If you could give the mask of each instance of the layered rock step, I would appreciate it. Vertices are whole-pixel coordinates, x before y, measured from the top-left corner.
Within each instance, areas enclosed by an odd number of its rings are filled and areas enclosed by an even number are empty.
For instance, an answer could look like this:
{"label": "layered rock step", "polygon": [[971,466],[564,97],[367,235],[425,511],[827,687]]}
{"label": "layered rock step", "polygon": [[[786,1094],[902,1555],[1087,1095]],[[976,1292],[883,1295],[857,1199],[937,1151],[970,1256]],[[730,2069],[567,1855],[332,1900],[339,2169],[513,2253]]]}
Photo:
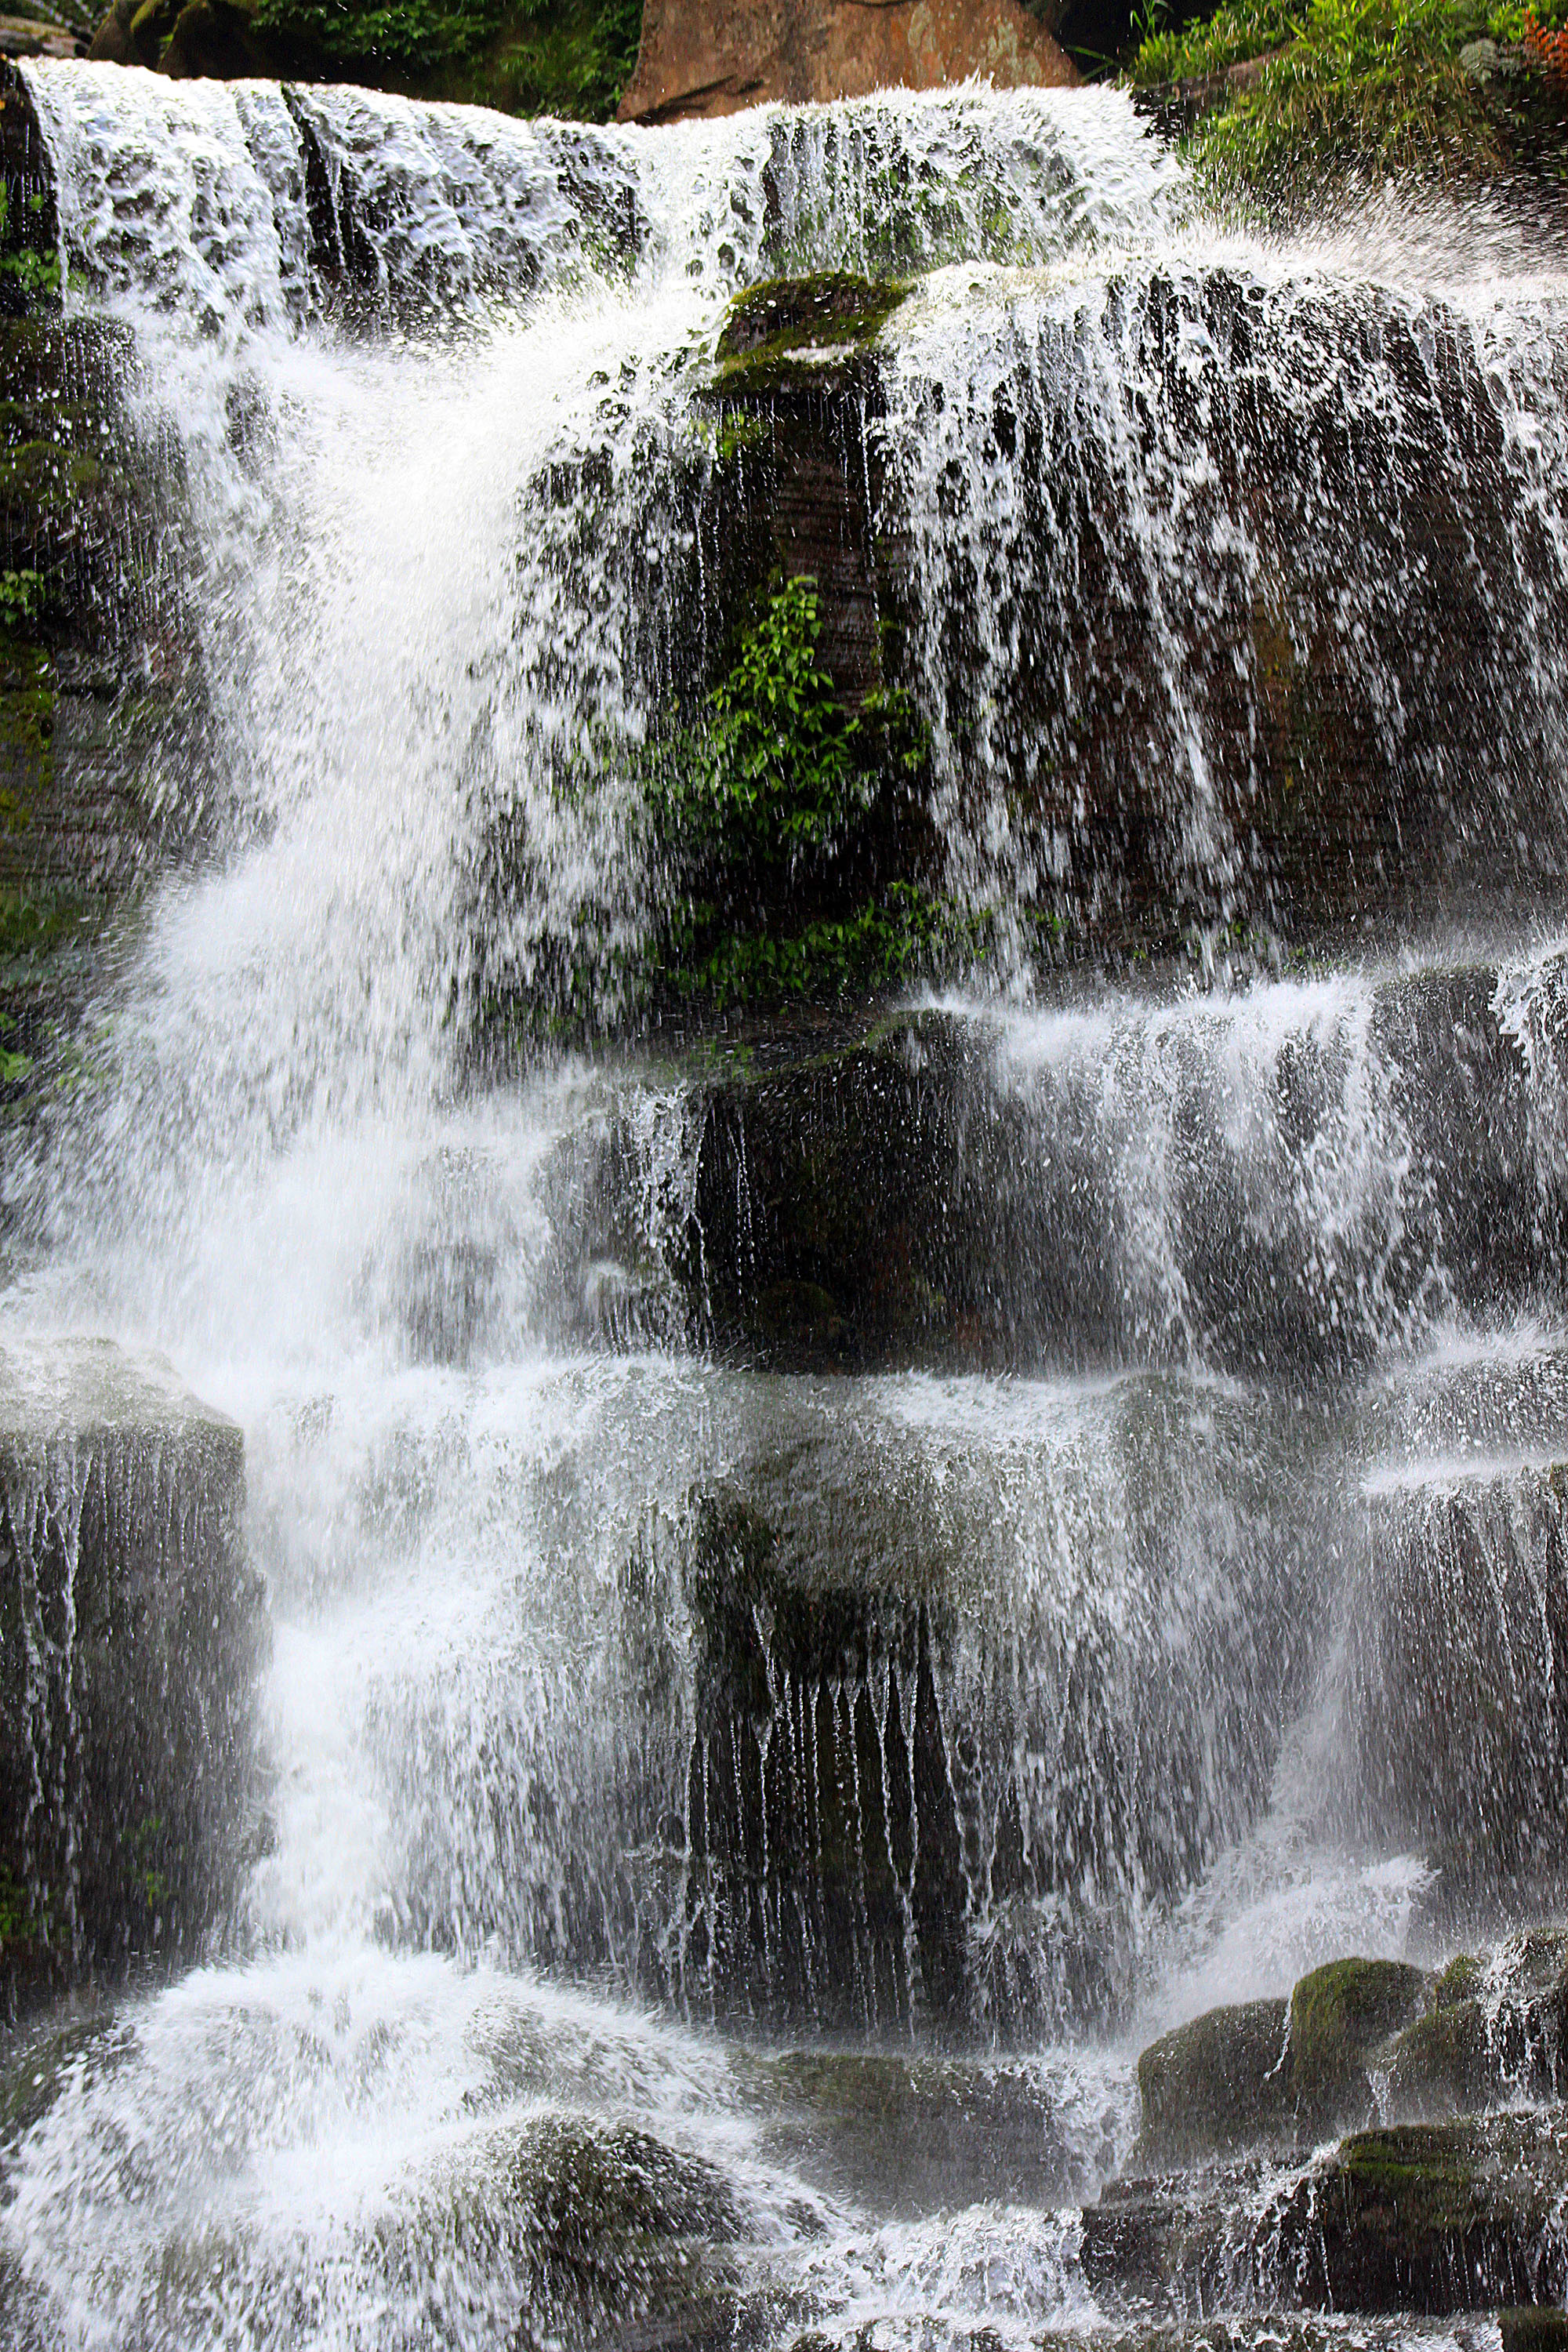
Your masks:
{"label": "layered rock step", "polygon": [[542,1187],[557,1234],[551,1313],[568,1329],[605,1316],[618,1333],[677,1324],[731,1360],[795,1370],[1080,1366],[1193,1356],[1242,1374],[1279,1373],[1311,1383],[1358,1368],[1446,1311],[1560,1305],[1562,1209],[1557,1139],[1564,1076],[1512,999],[1549,1011],[1561,982],[1553,963],[1521,979],[1489,965],[1143,1002],[1130,993],[1017,1016],[936,1010],[887,1018],[843,1039],[805,1031],[667,1086],[633,1085],[599,1126],[565,1138]]}
{"label": "layered rock step", "polygon": [[[1451,2313],[1559,2304],[1568,2281],[1568,2244],[1560,2223],[1568,2153],[1563,2025],[1568,1990],[1568,1944],[1557,1931],[1533,1933],[1429,1975],[1403,1962],[1345,1958],[1303,1978],[1288,1999],[1212,2011],[1167,2035],[1139,2060],[1142,2123],[1137,2161],[1191,2169],[1113,2182],[1084,2214],[1080,2258],[1089,2284],[1111,2304],[1182,2312],[1276,2306],[1349,2312]],[[1531,2325],[1504,2309],[1504,2338],[1531,2339]],[[1568,2327],[1559,2312],[1534,2324],[1543,2343]],[[1309,2158],[1311,2147],[1349,2129],[1336,2147]]]}
{"label": "layered rock step", "polygon": [[247,1562],[243,1534],[243,1445],[238,1429],[184,1392],[161,1359],[128,1356],[110,1342],[8,1337],[0,1345],[0,1976],[7,2003],[97,1971],[112,1975],[161,1951],[189,1950],[221,1915],[244,1866],[246,1820],[258,1794],[254,1682],[268,1642],[261,1589]]}

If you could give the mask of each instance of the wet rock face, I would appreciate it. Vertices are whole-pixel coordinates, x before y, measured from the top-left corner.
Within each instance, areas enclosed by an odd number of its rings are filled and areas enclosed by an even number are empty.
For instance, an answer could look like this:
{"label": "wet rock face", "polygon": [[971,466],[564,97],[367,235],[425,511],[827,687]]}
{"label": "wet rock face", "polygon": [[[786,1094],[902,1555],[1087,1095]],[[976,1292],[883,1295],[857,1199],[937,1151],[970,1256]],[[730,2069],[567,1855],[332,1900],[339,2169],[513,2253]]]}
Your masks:
{"label": "wet rock face", "polygon": [[[644,1097],[605,1123],[597,1160],[575,1144],[561,1223],[561,1315],[584,1314],[570,1304],[571,1266],[656,1261],[691,1334],[731,1358],[788,1370],[1085,1364],[1186,1353],[1247,1375],[1267,1367],[1310,1382],[1355,1369],[1440,1303],[1537,1302],[1560,1283],[1559,1213],[1537,1154],[1536,1113],[1551,1108],[1555,1079],[1535,1084],[1492,1005],[1498,975],[1479,970],[1384,985],[1265,1028],[1237,1001],[1102,1019],[1092,1007],[1042,1015],[1036,1036],[938,1012],[892,1019],[856,1036],[798,1041],[693,1078],[665,1121],[669,1169],[650,1166]],[[658,1232],[633,1231],[657,1192]]]}
{"label": "wet rock face", "polygon": [[1461,1921],[1475,1902],[1559,1890],[1565,1870],[1558,1796],[1568,1744],[1568,1473],[1560,1465],[1489,1465],[1484,1461],[1387,1475],[1366,1497],[1366,1550],[1347,1604],[1343,1706],[1360,1820],[1422,1844],[1441,1869],[1440,1903],[1445,1916]]}
{"label": "wet rock face", "polygon": [[185,1395],[158,1360],[129,1360],[108,1342],[34,1342],[0,1353],[0,1977],[8,2000],[163,1949],[188,1947],[222,1910],[241,1866],[246,1809],[255,1797],[254,1683],[266,1644],[261,1591],[246,1560],[241,1528],[243,1459],[239,1431]]}
{"label": "wet rock face", "polygon": [[[679,1987],[684,1998],[863,2030],[921,2021],[939,2034],[1020,2036],[1121,2011],[1128,1937],[1143,1904],[1184,1888],[1260,1800],[1304,1601],[1286,1540],[1228,1561],[1223,1606],[1203,1570],[1266,1484],[1283,1535],[1282,1471],[1256,1426],[1159,1381],[1129,1383],[1031,1464],[954,1449],[937,1477],[887,1441],[800,1429],[697,1505],[684,1576],[695,1648],[694,1727],[686,1797]],[[1204,1447],[1211,1468],[1191,1478],[1183,1465],[1184,1431]],[[1021,1543],[1007,1532],[1016,1507],[1031,1529]],[[1094,1493],[1088,1452],[1111,1476]]]}
{"label": "wet rock face", "polygon": [[1442,2312],[1560,2300],[1568,2279],[1568,2261],[1552,2226],[1568,2179],[1568,2144],[1560,2116],[1518,2116],[1366,2132],[1346,2141],[1321,2170],[1301,2182],[1279,2220],[1280,2252],[1293,2247],[1302,2264],[1300,2299],[1327,2308]]}
{"label": "wet rock face", "polygon": [[1054,87],[1077,81],[1077,72],[1043,22],[1009,0],[896,0],[870,10],[837,0],[754,0],[720,12],[699,7],[690,0],[646,0],[637,72],[619,108],[620,120],[656,122],[724,114],[771,100],[802,103],[859,96],[882,88],[934,89],[977,75],[1003,86]]}

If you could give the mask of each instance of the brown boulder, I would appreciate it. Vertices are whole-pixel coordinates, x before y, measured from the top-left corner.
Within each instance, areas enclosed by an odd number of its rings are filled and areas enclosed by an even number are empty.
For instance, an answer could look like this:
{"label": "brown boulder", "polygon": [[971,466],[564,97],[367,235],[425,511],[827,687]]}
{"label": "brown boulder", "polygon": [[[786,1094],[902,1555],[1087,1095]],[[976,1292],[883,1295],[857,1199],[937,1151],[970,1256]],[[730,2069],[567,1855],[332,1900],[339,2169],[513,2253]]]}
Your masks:
{"label": "brown boulder", "polygon": [[620,120],[656,122],[726,114],[768,100],[801,103],[861,96],[882,88],[934,89],[977,75],[1003,86],[1061,87],[1077,82],[1077,72],[1060,45],[1015,0],[740,0],[706,11],[685,0],[647,0],[637,74],[619,108]]}

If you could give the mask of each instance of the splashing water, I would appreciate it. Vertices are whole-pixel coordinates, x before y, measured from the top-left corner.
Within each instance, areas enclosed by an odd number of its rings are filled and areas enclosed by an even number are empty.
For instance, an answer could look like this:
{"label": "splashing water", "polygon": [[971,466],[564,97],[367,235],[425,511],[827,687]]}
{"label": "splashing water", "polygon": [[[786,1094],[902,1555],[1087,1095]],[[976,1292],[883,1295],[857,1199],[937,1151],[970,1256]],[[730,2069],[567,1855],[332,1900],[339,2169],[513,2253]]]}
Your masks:
{"label": "splashing water", "polygon": [[[923,2344],[1091,2320],[1067,2215],[1130,2148],[1129,2035],[1223,1989],[1279,1990],[1345,1918],[1402,1942],[1424,1864],[1357,1849],[1294,1716],[1313,1706],[1373,1444],[1291,1382],[1387,1361],[1468,1305],[1413,1067],[1392,1047],[1377,975],[1005,1013],[994,1076],[1026,1110],[1057,1253],[1111,1266],[1096,1374],[806,1384],[721,1370],[681,1350],[670,1269],[691,1228],[701,1103],[685,1085],[575,1066],[487,1087],[467,1049],[484,991],[540,985],[554,943],[590,919],[631,949],[650,912],[635,793],[601,746],[641,740],[693,657],[711,445],[691,395],[730,295],[773,270],[855,267],[923,279],[878,351],[881,408],[863,421],[909,565],[910,677],[934,735],[938,830],[955,893],[1009,904],[1048,882],[1080,907],[1133,887],[1090,781],[1090,722],[1115,734],[1109,775],[1155,774],[1153,871],[1184,911],[1226,911],[1269,779],[1263,752],[1224,769],[1225,664],[1194,662],[1194,634],[1235,646],[1279,702],[1325,631],[1345,653],[1368,739],[1436,800],[1453,775],[1420,661],[1395,674],[1387,640],[1412,592],[1405,500],[1435,446],[1457,501],[1478,439],[1502,488],[1471,530],[1474,624],[1510,653],[1470,719],[1500,805],[1561,726],[1561,295],[1519,283],[1491,302],[1386,254],[1354,280],[1194,226],[1184,178],[1112,91],[900,97],[651,133],[529,123],[356,92],[176,83],[103,68],[26,68],[53,164],[74,301],[131,325],[137,429],[176,437],[185,480],[184,571],[208,719],[199,763],[163,788],[221,802],[222,856],[162,888],[115,989],[112,1078],[5,1178],[17,1234],[5,1328],[84,1325],[157,1346],[246,1432],[250,1549],[270,1593],[272,1827],[225,1949],[37,2052],[37,2105],[5,2147],[0,2276],[19,2281],[16,2327],[84,2344],[483,2345],[531,2312],[544,2336],[587,2333],[634,2294],[701,2332],[661,2266],[699,2240],[728,2248],[706,2307]],[[924,2051],[951,2001],[980,2032],[1028,2040],[1033,2210],[997,2195],[911,2218],[785,2117],[759,2032],[833,2026],[882,2052]],[[563,1307],[562,1193],[629,1099],[637,1266],[591,1268],[595,1293],[647,1293],[637,1349],[584,1342],[596,1315]],[[765,1581],[731,1624],[702,1578],[715,1526],[734,1562],[764,1495],[803,1592],[860,1611],[826,1664]],[[752,1765],[821,1860],[854,1810],[845,1916],[814,1922],[742,1789],[725,1848],[719,1807]],[[1544,1171],[1558,1147],[1547,998],[1506,977],[1497,997]],[[567,2278],[559,2231],[614,2179],[642,2268]],[[1025,682],[1054,664],[1084,729],[1037,727]],[[1134,621],[1147,654],[1134,712],[1102,701]],[[1286,555],[1322,533],[1324,603],[1290,599]],[[744,1669],[749,1709],[728,1750],[716,1694]],[[1274,510],[1258,482],[1274,434],[1293,454]],[[1500,1372],[1501,1447],[1529,1409]],[[754,1915],[759,1933],[725,1974],[723,1937]]]}

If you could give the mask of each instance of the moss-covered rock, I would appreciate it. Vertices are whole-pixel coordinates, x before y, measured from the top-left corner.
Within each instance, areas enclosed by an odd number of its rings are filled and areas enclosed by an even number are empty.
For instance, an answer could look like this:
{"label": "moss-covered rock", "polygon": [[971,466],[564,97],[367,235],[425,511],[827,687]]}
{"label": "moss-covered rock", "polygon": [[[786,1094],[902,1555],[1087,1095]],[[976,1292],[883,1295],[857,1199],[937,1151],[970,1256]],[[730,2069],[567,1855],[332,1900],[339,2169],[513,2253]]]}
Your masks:
{"label": "moss-covered rock", "polygon": [[1322,2299],[1340,2308],[1373,2311],[1412,2309],[1434,2314],[1561,2298],[1566,2258],[1551,2228],[1568,2183],[1568,2142],[1562,2121],[1533,2115],[1401,2126],[1355,2135],[1293,2197],[1283,2228],[1317,2263],[1317,2278],[1305,2280],[1303,2300]]}
{"label": "moss-covered rock", "polygon": [[1453,1962],[1439,1979],[1430,2006],[1396,2036],[1384,2058],[1381,2094],[1385,2113],[1400,2119],[1434,2120],[1523,2103],[1561,2098],[1568,2088],[1568,1937],[1560,1931],[1538,1931],[1510,1940],[1486,1961],[1466,1956]]}
{"label": "moss-covered rock", "polygon": [[834,366],[869,345],[907,297],[909,287],[830,271],[807,278],[765,280],[742,291],[732,303],[715,346],[716,371],[710,386],[711,393],[737,401],[755,401],[819,382],[823,366]]}
{"label": "moss-covered rock", "polygon": [[1297,1982],[1289,2002],[1289,2078],[1298,2132],[1310,2141],[1369,2118],[1375,2102],[1369,2069],[1383,2046],[1425,2004],[1429,1980],[1423,1971],[1404,1962],[1349,1958],[1320,1968]]}
{"label": "moss-covered rock", "polygon": [[1376,2105],[1372,2074],[1391,2038],[1424,2003],[1430,1980],[1414,1966],[1392,1961],[1346,1958],[1300,1979],[1289,1998],[1211,2011],[1165,2036],[1142,2053],[1137,2069],[1142,2112],[1140,2161],[1166,2167],[1265,2144],[1310,2144],[1348,2125],[1368,2121]]}
{"label": "moss-covered rock", "polygon": [[1434,2315],[1561,2299],[1568,2257],[1555,2223],[1568,2179],[1568,2132],[1560,2116],[1532,2113],[1358,2133],[1293,2178],[1254,2164],[1184,2180],[1131,2180],[1111,2185],[1083,2216],[1082,2266],[1101,2302],[1186,2311],[1236,2305],[1373,2314],[1405,2311]]}
{"label": "moss-covered rock", "polygon": [[1502,2352],[1568,2352],[1568,2312],[1557,2306],[1519,2306],[1500,2310],[1498,2316]]}
{"label": "moss-covered rock", "polygon": [[505,2278],[520,2300],[517,2347],[621,2341],[677,2347],[735,2343],[749,2308],[726,2249],[748,2226],[732,2186],[715,2165],[636,2126],[547,2114],[535,2120],[476,2135],[439,2163],[412,2206],[380,2224],[375,2261],[399,2286],[418,2288],[433,2274]]}
{"label": "moss-covered rock", "polygon": [[1267,2137],[1291,2132],[1293,2115],[1288,2054],[1289,2002],[1279,1998],[1212,2010],[1165,2035],[1141,2053],[1136,2071],[1142,2113],[1137,2160],[1157,2168],[1249,2147]]}

